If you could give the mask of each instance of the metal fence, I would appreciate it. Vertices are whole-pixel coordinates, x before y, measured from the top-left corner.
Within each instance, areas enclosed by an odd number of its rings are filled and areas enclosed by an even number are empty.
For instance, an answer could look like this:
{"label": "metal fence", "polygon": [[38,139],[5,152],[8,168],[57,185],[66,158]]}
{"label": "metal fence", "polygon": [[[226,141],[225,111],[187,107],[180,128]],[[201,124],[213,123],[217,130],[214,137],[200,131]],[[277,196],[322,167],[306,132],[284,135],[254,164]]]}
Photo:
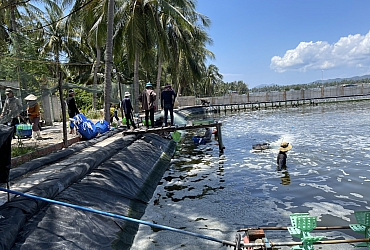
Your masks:
{"label": "metal fence", "polygon": [[194,96],[177,97],[178,107],[202,105],[202,99],[208,102],[212,105],[246,104],[256,103],[279,102],[310,100],[319,100],[346,97],[358,97],[370,95],[370,84],[362,84],[360,85],[345,85],[326,87],[307,89],[283,91],[281,92],[277,91],[269,92],[251,92],[242,95],[234,94],[227,95],[219,97],[211,97],[197,98]]}

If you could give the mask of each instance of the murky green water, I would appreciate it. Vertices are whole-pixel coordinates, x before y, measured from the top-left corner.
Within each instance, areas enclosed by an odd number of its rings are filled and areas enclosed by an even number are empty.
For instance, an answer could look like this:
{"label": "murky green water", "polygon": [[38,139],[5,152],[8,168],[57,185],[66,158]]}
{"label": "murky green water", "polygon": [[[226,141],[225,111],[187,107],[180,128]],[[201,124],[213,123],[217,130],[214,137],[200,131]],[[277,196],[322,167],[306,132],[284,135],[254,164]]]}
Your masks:
{"label": "murky green water", "polygon": [[[303,106],[296,108],[286,108],[240,112],[213,117],[222,123],[222,131],[223,141],[226,148],[223,155],[219,155],[217,140],[203,146],[194,147],[190,137],[204,131],[195,131],[187,133],[177,152],[170,169],[164,177],[153,198],[157,202],[149,207],[143,219],[149,219],[154,216],[157,223],[193,231],[195,230],[206,235],[210,234],[231,241],[237,230],[244,227],[265,226],[290,226],[289,214],[306,212],[318,217],[318,226],[343,226],[356,222],[353,212],[363,210],[370,210],[369,202],[370,162],[370,103],[365,101],[322,105],[313,107]],[[157,237],[157,245],[150,243],[145,249],[168,249],[159,247],[166,246],[165,240],[176,239],[184,242],[181,249],[195,249],[206,242],[199,243],[197,239],[174,235],[167,233]],[[287,169],[280,172],[276,170],[276,158],[281,141],[290,142],[294,148],[288,152]],[[346,230],[339,232],[325,232],[325,237],[338,239],[343,232],[346,238],[351,236],[360,238],[357,234]],[[252,144],[267,142],[271,144],[272,149],[260,152],[252,151]],[[286,232],[274,232],[268,233],[270,238],[274,238],[291,240]]]}

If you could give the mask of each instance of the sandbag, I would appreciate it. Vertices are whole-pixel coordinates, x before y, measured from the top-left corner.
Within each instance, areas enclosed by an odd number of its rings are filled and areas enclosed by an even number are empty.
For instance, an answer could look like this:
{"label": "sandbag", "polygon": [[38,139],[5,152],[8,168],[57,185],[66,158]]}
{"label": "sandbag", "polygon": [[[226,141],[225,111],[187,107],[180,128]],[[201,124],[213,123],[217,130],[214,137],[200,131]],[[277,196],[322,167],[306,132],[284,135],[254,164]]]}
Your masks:
{"label": "sandbag", "polygon": [[77,131],[83,138],[87,139],[91,139],[97,136],[98,133],[95,125],[91,120],[87,119],[82,113],[78,114],[73,118]]}
{"label": "sandbag", "polygon": [[207,141],[203,138],[202,137],[194,136],[193,135],[192,139],[195,145],[202,145],[206,144]]}
{"label": "sandbag", "polygon": [[101,121],[97,121],[95,124],[96,129],[97,133],[102,134],[106,133],[106,132],[110,131],[110,125],[107,121],[103,120],[99,120]]}

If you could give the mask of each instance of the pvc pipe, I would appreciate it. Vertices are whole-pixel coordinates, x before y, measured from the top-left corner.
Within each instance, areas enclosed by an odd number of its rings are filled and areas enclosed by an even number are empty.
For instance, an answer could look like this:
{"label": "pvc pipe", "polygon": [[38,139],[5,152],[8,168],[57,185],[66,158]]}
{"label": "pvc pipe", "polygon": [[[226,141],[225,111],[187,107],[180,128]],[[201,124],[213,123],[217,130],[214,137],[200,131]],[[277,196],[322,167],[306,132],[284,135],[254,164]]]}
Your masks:
{"label": "pvc pipe", "polygon": [[225,241],[221,240],[208,236],[183,230],[170,227],[162,225],[150,223],[150,222],[140,220],[124,216],[99,210],[89,208],[72,204],[54,200],[33,195],[27,194],[4,188],[0,187],[0,191],[2,191],[13,194],[18,195],[37,200],[39,200],[53,204],[55,204],[80,210],[94,213],[111,217],[120,219],[137,223],[146,225],[152,227],[184,234],[189,235],[208,240],[217,242],[231,246],[237,245],[233,242]]}

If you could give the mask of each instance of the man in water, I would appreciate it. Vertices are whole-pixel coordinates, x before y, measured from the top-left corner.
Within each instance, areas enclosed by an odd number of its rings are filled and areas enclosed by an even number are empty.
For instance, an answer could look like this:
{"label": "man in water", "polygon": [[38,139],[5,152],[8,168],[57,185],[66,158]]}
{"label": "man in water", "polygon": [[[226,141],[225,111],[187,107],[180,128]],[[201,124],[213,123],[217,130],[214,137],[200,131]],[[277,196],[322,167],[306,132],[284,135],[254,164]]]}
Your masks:
{"label": "man in water", "polygon": [[205,134],[202,136],[197,136],[195,137],[200,138],[198,144],[204,144],[211,141],[212,136],[212,132],[211,132],[210,128],[206,127],[205,130],[206,128]]}
{"label": "man in water", "polygon": [[284,167],[286,167],[286,161],[287,157],[286,152],[292,149],[292,145],[287,142],[282,142],[280,146],[279,151],[277,158],[277,162],[278,170],[279,171]]}

